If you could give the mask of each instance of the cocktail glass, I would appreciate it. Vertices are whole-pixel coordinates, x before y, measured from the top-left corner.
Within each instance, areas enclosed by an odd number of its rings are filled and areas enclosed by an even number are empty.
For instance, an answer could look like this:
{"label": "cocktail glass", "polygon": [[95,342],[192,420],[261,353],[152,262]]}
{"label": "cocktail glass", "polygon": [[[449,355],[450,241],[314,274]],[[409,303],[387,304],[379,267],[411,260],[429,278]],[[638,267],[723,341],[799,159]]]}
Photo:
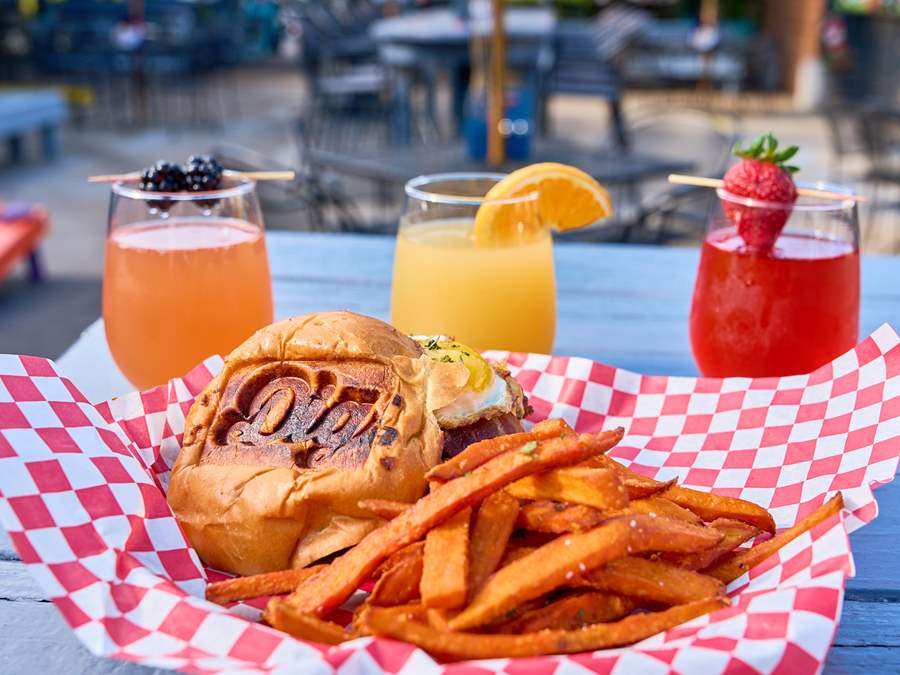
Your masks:
{"label": "cocktail glass", "polygon": [[140,191],[132,181],[113,184],[110,204],[103,287],[103,315],[108,345],[119,368],[135,386],[144,389],[185,373],[211,354],[227,354],[253,332],[273,321],[271,281],[264,237],[264,228],[254,183],[225,172],[223,188],[209,192],[156,193]]}
{"label": "cocktail glass", "polygon": [[[690,340],[695,361],[704,376],[783,376],[811,372],[853,347],[858,339],[860,295],[859,239],[857,211],[854,201],[799,197],[795,205],[776,204],[740,197],[719,189],[719,200],[712,213],[701,253],[690,316]],[[724,205],[763,210],[771,214],[788,212],[786,225],[771,250],[763,251],[746,246],[727,214]],[[807,186],[849,195],[848,188],[817,183]]]}
{"label": "cocktail glass", "polygon": [[[447,335],[478,349],[492,348],[545,353],[552,351],[556,318],[556,295],[551,232],[541,223],[537,191],[509,199],[486,200],[484,196],[504,174],[473,173],[421,176],[406,183],[406,201],[397,236],[391,306],[391,322],[404,333],[423,335]],[[474,234],[474,221],[479,210],[503,220],[505,237],[482,242]]]}

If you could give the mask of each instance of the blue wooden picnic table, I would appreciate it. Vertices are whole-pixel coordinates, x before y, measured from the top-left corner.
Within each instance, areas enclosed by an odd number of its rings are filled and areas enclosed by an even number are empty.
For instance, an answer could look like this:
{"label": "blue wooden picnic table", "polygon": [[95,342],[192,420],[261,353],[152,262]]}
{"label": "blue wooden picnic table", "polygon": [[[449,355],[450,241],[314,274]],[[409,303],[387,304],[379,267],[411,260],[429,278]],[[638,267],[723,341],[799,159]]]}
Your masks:
{"label": "blue wooden picnic table", "polygon": [[[687,317],[697,258],[697,250],[615,245],[557,244],[555,252],[559,293],[558,332],[554,352],[588,357],[644,373],[696,375],[688,344]],[[322,234],[270,233],[268,237],[277,317],[327,309],[344,308],[388,319],[393,241],[388,237]],[[894,483],[877,490],[880,512],[878,519],[851,537],[857,575],[848,581],[841,624],[825,668],[826,673],[900,672],[900,544],[900,484]],[[30,579],[5,537],[0,540],[0,671],[14,673],[77,672],[104,673],[148,673],[152,670],[131,664],[96,659],[83,648]],[[130,388],[111,362],[99,320],[59,361],[60,368],[78,382],[93,401],[121,393]],[[861,335],[866,335],[885,321],[900,325],[900,257],[865,256],[862,263],[863,289]]]}
{"label": "blue wooden picnic table", "polygon": [[49,89],[13,89],[0,92],[0,139],[7,142],[9,159],[16,164],[24,159],[24,139],[27,133],[36,132],[40,134],[43,152],[47,159],[55,159],[59,149],[59,130],[68,115],[66,102],[59,92]]}

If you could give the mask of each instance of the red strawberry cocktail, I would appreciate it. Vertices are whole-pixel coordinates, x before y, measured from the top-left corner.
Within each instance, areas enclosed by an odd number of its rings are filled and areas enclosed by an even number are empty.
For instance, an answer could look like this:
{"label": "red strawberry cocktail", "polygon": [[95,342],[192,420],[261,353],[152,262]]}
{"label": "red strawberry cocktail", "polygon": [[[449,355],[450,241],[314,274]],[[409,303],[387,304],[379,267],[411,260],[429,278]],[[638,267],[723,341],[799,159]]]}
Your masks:
{"label": "red strawberry cocktail", "polygon": [[[853,202],[797,197],[790,170],[779,166],[777,144],[770,134],[750,146],[769,159],[748,158],[743,150],[742,160],[726,173],[724,187],[719,190],[719,203],[702,246],[690,317],[690,339],[695,360],[702,374],[711,377],[744,376],[752,377],[783,376],[810,372],[855,346],[859,323],[859,272],[858,229]],[[729,175],[737,174],[739,181],[729,181]]]}

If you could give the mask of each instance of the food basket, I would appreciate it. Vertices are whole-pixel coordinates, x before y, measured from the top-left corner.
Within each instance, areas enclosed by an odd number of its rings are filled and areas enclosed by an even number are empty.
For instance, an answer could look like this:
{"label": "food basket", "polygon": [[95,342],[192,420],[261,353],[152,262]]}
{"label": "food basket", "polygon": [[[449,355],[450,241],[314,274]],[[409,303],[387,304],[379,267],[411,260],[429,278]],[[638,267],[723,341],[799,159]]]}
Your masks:
{"label": "food basket", "polygon": [[176,524],[165,498],[168,474],[178,452],[186,411],[222,362],[214,357],[179,380],[95,405],[88,402],[74,383],[58,375],[51,361],[25,356],[0,356],[0,519],[25,565],[85,646],[95,654],[189,672],[446,673],[683,672],[816,672],[824,663],[838,624],[846,578],[854,573],[848,534],[878,515],[872,488],[893,479],[900,454],[900,336],[885,325],[851,351],[809,375],[759,379],[711,379],[639,375],[586,359],[491,352],[488,357],[506,360],[534,406],[533,420],[560,416],[581,432],[622,425],[627,435],[609,454],[639,472],[663,480],[677,478],[682,485],[748,499],[770,509],[779,528],[789,526],[841,490],[847,509],[810,530],[729,586],[732,605],[626,648],[563,656],[443,664],[410,644],[367,636],[333,647],[305,643],[258,623],[261,601],[224,608],[203,600],[205,582],[223,576],[204,567]]}

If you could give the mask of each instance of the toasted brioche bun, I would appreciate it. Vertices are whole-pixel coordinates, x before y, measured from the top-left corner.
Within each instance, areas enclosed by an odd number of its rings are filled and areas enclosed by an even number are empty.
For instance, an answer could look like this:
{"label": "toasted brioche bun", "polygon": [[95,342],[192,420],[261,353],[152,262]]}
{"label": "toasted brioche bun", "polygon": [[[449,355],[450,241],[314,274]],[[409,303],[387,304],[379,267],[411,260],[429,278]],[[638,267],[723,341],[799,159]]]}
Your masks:
{"label": "toasted brioche bun", "polygon": [[186,534],[203,561],[216,568],[244,575],[299,567],[354,544],[382,522],[357,509],[361,499],[384,498],[413,502],[426,491],[425,472],[440,460],[443,438],[429,403],[429,375],[434,367],[415,342],[381,321],[347,312],[327,312],[292,318],[261,329],[227,357],[222,371],[197,398],[186,419],[183,446],[169,480],[168,500]]}

